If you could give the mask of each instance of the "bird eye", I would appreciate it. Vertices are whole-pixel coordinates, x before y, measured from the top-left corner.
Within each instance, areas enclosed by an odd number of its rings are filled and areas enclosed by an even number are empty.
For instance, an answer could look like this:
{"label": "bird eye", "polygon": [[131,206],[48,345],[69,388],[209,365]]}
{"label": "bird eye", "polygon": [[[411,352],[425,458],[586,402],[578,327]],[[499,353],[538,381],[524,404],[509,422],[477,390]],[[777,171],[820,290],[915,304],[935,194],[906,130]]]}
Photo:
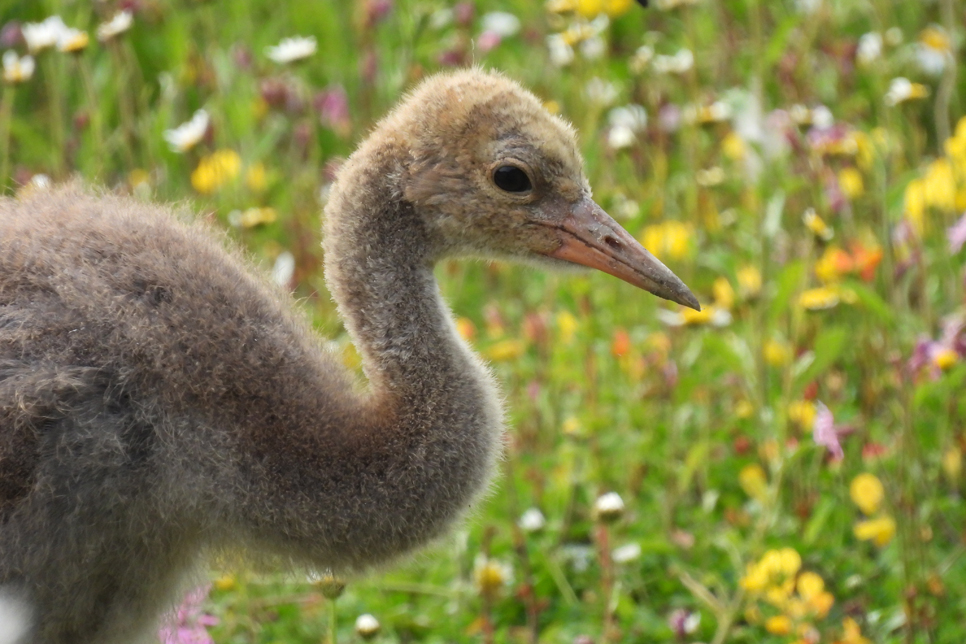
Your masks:
{"label": "bird eye", "polygon": [[531,189],[532,185],[530,179],[524,171],[516,166],[506,165],[496,168],[493,174],[493,180],[497,187],[507,192],[518,193],[525,192]]}

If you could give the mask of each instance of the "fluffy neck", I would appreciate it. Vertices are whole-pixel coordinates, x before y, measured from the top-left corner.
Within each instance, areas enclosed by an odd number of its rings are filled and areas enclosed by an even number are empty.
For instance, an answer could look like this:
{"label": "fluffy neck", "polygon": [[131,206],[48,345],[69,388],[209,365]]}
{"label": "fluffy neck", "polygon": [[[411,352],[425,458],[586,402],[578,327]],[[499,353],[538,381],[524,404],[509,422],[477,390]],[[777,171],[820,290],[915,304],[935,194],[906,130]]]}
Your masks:
{"label": "fluffy neck", "polygon": [[399,176],[390,169],[354,158],[343,172],[326,211],[326,278],[354,343],[362,355],[370,390],[361,398],[358,413],[341,427],[333,427],[324,420],[315,435],[340,434],[338,454],[325,454],[325,471],[313,475],[323,496],[339,497],[317,501],[321,529],[300,535],[320,543],[313,560],[325,560],[327,553],[339,559],[325,564],[335,568],[358,568],[398,555],[441,534],[485,490],[500,450],[502,415],[498,393],[487,370],[458,336],[432,273],[432,242],[411,205],[397,198],[386,177]]}

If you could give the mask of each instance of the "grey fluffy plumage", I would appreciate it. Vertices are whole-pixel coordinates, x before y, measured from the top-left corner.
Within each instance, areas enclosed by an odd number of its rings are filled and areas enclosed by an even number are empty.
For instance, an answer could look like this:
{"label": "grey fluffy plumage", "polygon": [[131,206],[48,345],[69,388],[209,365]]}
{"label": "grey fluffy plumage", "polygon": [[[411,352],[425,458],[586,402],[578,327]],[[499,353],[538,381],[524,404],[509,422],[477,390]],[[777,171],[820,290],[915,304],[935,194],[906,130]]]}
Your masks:
{"label": "grey fluffy plumage", "polygon": [[[384,563],[442,534],[485,490],[500,452],[502,417],[498,391],[484,366],[459,338],[432,276],[432,264],[446,255],[487,255],[561,264],[560,220],[576,204],[591,204],[571,128],[545,112],[534,97],[498,74],[466,71],[432,78],[384,120],[341,170],[326,211],[326,276],[342,316],[362,355],[369,388],[359,388],[310,331],[290,302],[208,229],[159,207],[70,187],[0,202],[0,599],[13,596],[31,609],[33,629],[27,641],[42,644],[127,644],[149,639],[160,616],[206,556],[225,548],[241,548],[285,563],[350,573]],[[502,194],[491,182],[493,159],[511,159],[533,175],[530,195]]]}

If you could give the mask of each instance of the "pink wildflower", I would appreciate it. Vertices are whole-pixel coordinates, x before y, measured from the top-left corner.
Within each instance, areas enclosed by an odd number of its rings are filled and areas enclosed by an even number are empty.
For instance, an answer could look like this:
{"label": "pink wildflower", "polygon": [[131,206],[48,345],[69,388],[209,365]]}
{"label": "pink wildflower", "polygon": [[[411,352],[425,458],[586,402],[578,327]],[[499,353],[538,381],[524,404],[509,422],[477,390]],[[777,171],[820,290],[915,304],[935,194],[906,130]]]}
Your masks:
{"label": "pink wildflower", "polygon": [[816,413],[813,428],[813,438],[817,445],[825,446],[832,455],[835,460],[841,460],[844,456],[844,452],[839,441],[839,437],[834,424],[834,419],[833,415],[826,405],[816,400]]}
{"label": "pink wildflower", "polygon": [[966,212],[965,212],[954,225],[947,229],[947,236],[949,244],[950,252],[954,254],[958,252],[966,242]]}
{"label": "pink wildflower", "polygon": [[207,597],[210,590],[210,585],[205,585],[197,588],[187,594],[183,602],[174,615],[170,623],[161,627],[158,633],[161,644],[214,644],[214,640],[208,634],[207,627],[218,624],[218,618],[202,612],[202,606]]}

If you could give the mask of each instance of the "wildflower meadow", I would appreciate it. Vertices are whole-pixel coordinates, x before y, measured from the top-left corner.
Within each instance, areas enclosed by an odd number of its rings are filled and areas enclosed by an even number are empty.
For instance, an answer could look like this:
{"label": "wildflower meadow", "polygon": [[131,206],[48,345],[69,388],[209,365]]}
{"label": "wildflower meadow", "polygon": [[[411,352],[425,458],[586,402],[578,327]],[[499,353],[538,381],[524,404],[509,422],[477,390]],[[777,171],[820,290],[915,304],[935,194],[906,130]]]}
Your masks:
{"label": "wildflower meadow", "polygon": [[389,0],[286,2],[259,0],[9,0],[0,4],[0,191],[14,197],[72,179],[158,202],[180,202],[223,229],[296,298],[319,332],[352,370],[361,368],[322,279],[321,212],[338,166],[371,127],[419,78],[455,66],[477,65],[505,71],[577,128],[597,201],[690,286],[703,304],[700,313],[671,305],[604,274],[543,272],[501,264],[446,262],[436,272],[462,335],[490,362],[509,406],[505,459],[491,493],[453,534],[396,566],[356,579],[341,579],[324,570],[282,575],[228,552],[158,630],[160,643],[486,642],[583,644],[673,642],[796,644],[959,643],[966,641],[966,164],[966,4],[959,0],[650,0],[469,1]]}

